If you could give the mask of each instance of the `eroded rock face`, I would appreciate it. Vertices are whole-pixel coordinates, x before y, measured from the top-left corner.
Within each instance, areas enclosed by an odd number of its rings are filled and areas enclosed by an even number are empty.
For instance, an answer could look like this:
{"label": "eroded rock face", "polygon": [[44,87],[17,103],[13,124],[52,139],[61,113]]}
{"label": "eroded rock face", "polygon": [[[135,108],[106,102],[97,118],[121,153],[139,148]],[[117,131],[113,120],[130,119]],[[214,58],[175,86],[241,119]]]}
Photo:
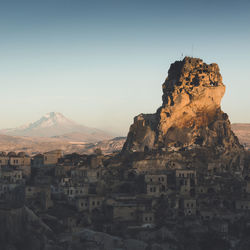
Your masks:
{"label": "eroded rock face", "polygon": [[159,108],[155,114],[141,114],[134,118],[134,123],[131,125],[127,140],[122,151],[144,151],[158,149],[180,148],[197,146],[202,147],[220,148],[220,150],[241,150],[242,148],[237,139],[231,130],[230,123],[227,114],[221,111],[220,104],[225,91],[225,85],[223,84],[218,65],[214,63],[209,65],[204,63],[201,59],[186,57],[181,61],[177,61],[171,65],[168,72],[168,76],[162,86],[163,92],[162,98],[163,102],[162,106]]}

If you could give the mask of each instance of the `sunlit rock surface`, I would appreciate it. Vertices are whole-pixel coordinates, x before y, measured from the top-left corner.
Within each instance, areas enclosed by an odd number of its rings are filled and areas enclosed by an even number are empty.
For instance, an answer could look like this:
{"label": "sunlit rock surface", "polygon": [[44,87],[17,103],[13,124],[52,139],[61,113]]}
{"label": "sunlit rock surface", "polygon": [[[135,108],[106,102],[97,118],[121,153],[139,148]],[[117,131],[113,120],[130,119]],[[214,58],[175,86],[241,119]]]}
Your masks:
{"label": "sunlit rock surface", "polygon": [[213,63],[209,65],[205,63],[200,59],[196,58],[185,57],[182,61],[177,61],[171,65],[168,72],[168,76],[162,86],[163,92],[162,100],[163,100],[162,106],[157,110],[155,114],[140,114],[134,118],[134,123],[131,125],[127,140],[123,148],[123,152],[144,152],[150,150],[162,150],[190,148],[195,146],[216,149],[225,152],[238,151],[242,150],[242,147],[233,132],[232,132],[228,115],[221,110],[221,100],[225,92],[225,86],[222,81],[222,77],[217,64]]}

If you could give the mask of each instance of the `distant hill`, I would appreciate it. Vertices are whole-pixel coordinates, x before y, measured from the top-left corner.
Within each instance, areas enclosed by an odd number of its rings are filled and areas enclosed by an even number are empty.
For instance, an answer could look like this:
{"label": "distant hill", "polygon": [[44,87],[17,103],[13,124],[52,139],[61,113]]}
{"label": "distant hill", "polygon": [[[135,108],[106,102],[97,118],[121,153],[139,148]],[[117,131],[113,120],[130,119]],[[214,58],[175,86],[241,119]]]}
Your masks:
{"label": "distant hill", "polygon": [[8,129],[4,129],[0,130],[0,134],[15,136],[42,137],[57,137],[63,139],[69,140],[73,140],[77,139],[86,142],[97,142],[103,140],[110,139],[114,136],[107,132],[97,129],[84,126],[77,123],[67,118],[60,113],[56,112],[52,112],[45,115],[36,121],[20,127]]}
{"label": "distant hill", "polygon": [[104,154],[108,154],[117,151],[121,150],[125,141],[126,137],[119,137],[108,140],[100,141],[96,143],[87,143],[74,141],[76,142],[66,140],[61,138],[34,137],[26,137],[14,136],[0,135],[0,151],[4,151],[6,152],[13,151],[18,152],[22,151],[27,153],[30,155],[46,152],[51,150],[60,149],[64,151],[64,153],[72,153],[74,152],[82,154],[89,154],[93,153],[96,148],[100,148]]}
{"label": "distant hill", "polygon": [[233,131],[236,135],[240,141],[241,144],[245,146],[246,149],[250,149],[250,123],[235,123],[231,125]]}

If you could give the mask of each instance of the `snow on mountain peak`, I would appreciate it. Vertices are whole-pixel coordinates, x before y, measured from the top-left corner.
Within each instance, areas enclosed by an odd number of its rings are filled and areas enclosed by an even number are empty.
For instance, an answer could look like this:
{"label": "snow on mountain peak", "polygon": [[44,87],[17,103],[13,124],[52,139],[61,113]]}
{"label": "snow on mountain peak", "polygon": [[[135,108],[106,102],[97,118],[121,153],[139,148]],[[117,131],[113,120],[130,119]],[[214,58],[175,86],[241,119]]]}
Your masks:
{"label": "snow on mountain peak", "polygon": [[31,125],[34,125],[31,127],[44,127],[42,128],[56,126],[62,125],[67,126],[75,125],[76,123],[66,118],[65,116],[58,112],[52,112],[45,114],[43,117]]}
{"label": "snow on mountain peak", "polygon": [[0,130],[0,134],[23,136],[35,136],[50,137],[62,135],[70,133],[79,133],[83,134],[87,141],[98,141],[103,139],[110,138],[109,134],[103,131],[94,128],[90,128],[79,124],[67,118],[62,114],[58,112],[51,112],[44,115],[38,120],[34,122],[27,124],[17,128],[10,129]]}

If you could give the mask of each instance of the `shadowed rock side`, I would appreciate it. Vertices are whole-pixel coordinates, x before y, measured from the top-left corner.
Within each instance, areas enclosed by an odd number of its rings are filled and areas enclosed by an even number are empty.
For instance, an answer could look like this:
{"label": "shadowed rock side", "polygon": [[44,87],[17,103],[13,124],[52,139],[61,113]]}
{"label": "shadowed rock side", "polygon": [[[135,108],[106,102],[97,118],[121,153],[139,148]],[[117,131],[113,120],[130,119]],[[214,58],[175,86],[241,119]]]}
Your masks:
{"label": "shadowed rock side", "polygon": [[171,65],[168,72],[168,76],[162,86],[163,92],[162,98],[163,102],[162,106],[159,108],[155,114],[141,114],[134,118],[134,123],[131,125],[127,140],[123,148],[123,152],[129,151],[132,152],[141,152],[150,150],[188,148],[196,146],[216,149],[223,151],[238,151],[242,149],[237,138],[231,130],[230,122],[226,113],[222,112],[220,106],[221,100],[225,92],[225,86],[222,81],[222,77],[220,73],[218,65],[214,63],[209,65],[204,63],[201,59],[186,57],[181,61],[177,61]]}

